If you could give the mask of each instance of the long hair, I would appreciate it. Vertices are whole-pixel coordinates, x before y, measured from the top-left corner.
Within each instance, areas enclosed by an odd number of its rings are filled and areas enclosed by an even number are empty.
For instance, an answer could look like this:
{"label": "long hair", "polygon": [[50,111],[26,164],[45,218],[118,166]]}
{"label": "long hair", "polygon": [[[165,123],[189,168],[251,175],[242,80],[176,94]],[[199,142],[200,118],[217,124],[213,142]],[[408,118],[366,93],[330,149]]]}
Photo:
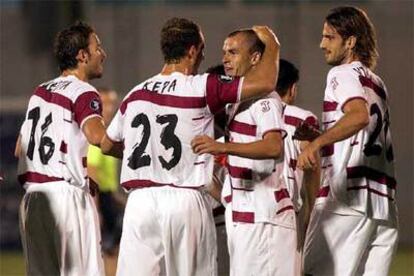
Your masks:
{"label": "long hair", "polygon": [[377,49],[377,44],[374,26],[364,11],[355,7],[339,7],[332,9],[325,19],[327,24],[333,27],[344,40],[352,36],[356,37],[356,44],[353,50],[354,53],[364,65],[371,69],[375,68],[376,63],[379,56]]}

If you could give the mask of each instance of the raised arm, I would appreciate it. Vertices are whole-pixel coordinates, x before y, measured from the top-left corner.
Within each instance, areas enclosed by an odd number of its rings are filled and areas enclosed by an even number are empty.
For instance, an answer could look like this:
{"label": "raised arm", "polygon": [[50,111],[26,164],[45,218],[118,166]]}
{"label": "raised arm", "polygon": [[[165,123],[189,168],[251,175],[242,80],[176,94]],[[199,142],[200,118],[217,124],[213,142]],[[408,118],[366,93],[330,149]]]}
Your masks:
{"label": "raised arm", "polygon": [[245,74],[241,92],[241,100],[264,96],[274,90],[276,85],[279,68],[279,55],[280,45],[277,38],[271,29],[265,26],[254,26],[253,29],[261,40],[265,45],[265,50],[259,63]]}

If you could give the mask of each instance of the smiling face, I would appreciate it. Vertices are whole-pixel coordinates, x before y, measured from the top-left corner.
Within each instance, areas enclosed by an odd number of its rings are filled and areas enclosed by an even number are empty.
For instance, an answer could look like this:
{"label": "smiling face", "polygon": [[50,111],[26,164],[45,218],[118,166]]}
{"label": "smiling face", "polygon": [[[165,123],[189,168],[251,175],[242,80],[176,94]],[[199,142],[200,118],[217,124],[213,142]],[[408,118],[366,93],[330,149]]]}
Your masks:
{"label": "smiling face", "polygon": [[250,44],[247,40],[245,34],[240,33],[233,36],[229,37],[228,36],[224,42],[223,49],[223,56],[222,60],[224,67],[226,75],[231,76],[241,76],[245,75],[248,70],[253,66],[252,59],[254,53],[250,53]]}
{"label": "smiling face", "polygon": [[346,46],[347,41],[343,39],[337,31],[331,26],[325,22],[323,28],[322,39],[320,43],[320,48],[324,51],[325,55],[326,62],[330,65],[334,66],[342,64],[347,63],[352,55],[352,49]]}
{"label": "smiling face", "polygon": [[91,33],[89,37],[89,39],[87,65],[86,74],[87,72],[88,79],[100,78],[102,76],[103,72],[103,63],[107,56],[103,48],[98,36],[94,33]]}

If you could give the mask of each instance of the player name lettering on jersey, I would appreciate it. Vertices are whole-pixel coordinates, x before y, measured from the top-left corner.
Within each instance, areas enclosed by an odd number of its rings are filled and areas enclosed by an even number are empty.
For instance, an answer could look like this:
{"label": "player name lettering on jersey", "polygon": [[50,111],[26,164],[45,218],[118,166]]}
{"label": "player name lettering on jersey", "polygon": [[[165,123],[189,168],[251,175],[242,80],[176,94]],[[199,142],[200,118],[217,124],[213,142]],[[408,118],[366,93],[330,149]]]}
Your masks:
{"label": "player name lettering on jersey", "polygon": [[174,92],[176,88],[177,83],[177,79],[172,79],[174,80],[162,81],[155,81],[151,80],[147,81],[143,84],[142,89],[145,90],[160,93],[167,93]]}

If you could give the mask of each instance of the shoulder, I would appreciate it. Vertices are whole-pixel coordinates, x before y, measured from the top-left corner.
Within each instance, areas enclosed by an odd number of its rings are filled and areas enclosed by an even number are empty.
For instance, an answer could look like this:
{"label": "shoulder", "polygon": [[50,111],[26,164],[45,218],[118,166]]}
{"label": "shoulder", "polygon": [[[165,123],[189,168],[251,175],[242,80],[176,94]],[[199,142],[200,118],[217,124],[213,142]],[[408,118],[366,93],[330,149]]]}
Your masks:
{"label": "shoulder", "polygon": [[294,105],[286,105],[284,113],[284,115],[289,116],[294,116],[299,118],[303,120],[305,120],[309,117],[313,117],[313,118],[317,119],[317,116],[313,113],[310,111]]}

